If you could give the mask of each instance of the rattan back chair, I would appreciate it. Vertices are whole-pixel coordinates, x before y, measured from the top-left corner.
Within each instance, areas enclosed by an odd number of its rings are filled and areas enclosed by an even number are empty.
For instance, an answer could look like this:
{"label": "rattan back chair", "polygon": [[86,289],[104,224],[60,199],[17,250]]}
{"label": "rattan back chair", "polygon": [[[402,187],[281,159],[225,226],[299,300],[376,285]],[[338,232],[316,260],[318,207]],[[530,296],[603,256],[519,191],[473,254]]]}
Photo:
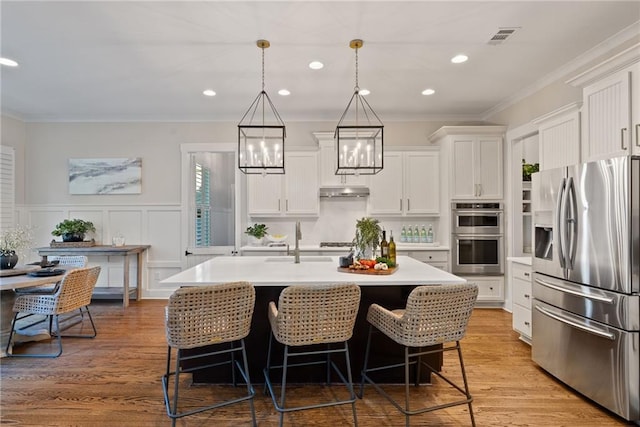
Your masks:
{"label": "rattan back chair", "polygon": [[[252,284],[245,282],[234,282],[224,284],[179,288],[171,295],[165,311],[165,327],[168,349],[166,371],[162,378],[165,406],[174,426],[178,418],[244,401],[249,401],[253,426],[256,422],[253,400],[255,392],[250,380],[244,338],[249,334],[255,303],[255,290]],[[246,384],[247,392],[238,398],[220,402],[194,409],[178,412],[180,374],[222,365],[231,365],[231,372],[234,386],[236,386],[235,368],[240,372]],[[193,349],[216,344],[215,349],[197,354],[185,354],[185,350]],[[218,355],[227,355],[230,359],[219,363],[212,363],[211,358]],[[172,348],[176,350],[175,370],[171,371]],[[173,398],[169,392],[170,380],[173,379]],[[236,353],[240,353],[243,361],[242,366],[236,358]],[[230,346],[225,346],[217,346],[230,342]],[[185,359],[190,362],[185,366]]]}
{"label": "rattan back chair", "polygon": [[[91,302],[91,298],[101,267],[97,266],[89,268],[80,268],[71,270],[66,273],[60,283],[57,291],[53,294],[26,294],[18,296],[14,303],[13,310],[15,314],[12,324],[7,353],[12,341],[17,322],[25,317],[32,315],[43,315],[49,319],[49,334],[57,336],[58,352],[49,354],[19,354],[13,356],[34,357],[59,357],[62,353],[62,337],[93,338],[98,334],[88,306]],[[59,321],[59,316],[79,309],[82,314],[87,313],[93,331],[89,334],[63,334]]]}
{"label": "rattan back chair", "polygon": [[[473,398],[470,394],[459,341],[465,336],[468,322],[473,310],[478,294],[477,284],[459,284],[457,285],[436,285],[418,286],[409,295],[405,309],[390,311],[377,304],[372,304],[368,309],[367,319],[370,324],[370,329],[366,349],[359,397],[363,396],[365,382],[371,384],[397,408],[405,415],[405,425],[409,426],[410,416],[458,405],[468,405],[472,425],[475,426],[472,404]],[[411,410],[409,406],[409,366],[415,364],[416,368],[415,386],[419,384],[421,364],[425,366],[433,373],[440,377],[464,395],[464,399],[442,404]],[[368,363],[372,335],[374,328],[380,331],[395,342],[404,346],[404,363],[369,368]],[[387,394],[371,377],[370,373],[403,366],[405,370],[405,406],[402,406]],[[421,357],[430,354],[447,352],[445,351],[457,350],[464,387],[459,386],[423,361]],[[413,354],[409,348],[417,349]],[[444,345],[452,343],[456,345]]]}
{"label": "rattan back chair", "polygon": [[[272,331],[270,337],[267,364],[264,370],[265,385],[271,396],[275,408],[280,414],[280,426],[283,425],[284,413],[308,409],[346,404],[352,404],[354,423],[357,427],[357,417],[355,404],[356,396],[353,387],[348,345],[347,341],[351,338],[359,306],[361,292],[357,284],[337,284],[314,286],[291,286],[284,289],[280,294],[277,307],[273,301],[269,303],[269,319]],[[325,365],[328,385],[330,381],[331,367],[336,372],[347,388],[350,396],[346,399],[295,407],[285,407],[286,396],[287,368],[307,365]],[[274,338],[284,346],[283,365],[271,366],[271,357]],[[270,376],[273,369],[282,369],[280,397],[278,402]],[[346,377],[331,359],[331,354],[344,353],[347,373]],[[322,360],[289,364],[289,359],[299,356],[310,357],[324,355]],[[312,350],[305,347],[299,351],[291,351],[297,347],[323,345],[323,349]],[[332,348],[329,344],[342,343],[341,347]]]}

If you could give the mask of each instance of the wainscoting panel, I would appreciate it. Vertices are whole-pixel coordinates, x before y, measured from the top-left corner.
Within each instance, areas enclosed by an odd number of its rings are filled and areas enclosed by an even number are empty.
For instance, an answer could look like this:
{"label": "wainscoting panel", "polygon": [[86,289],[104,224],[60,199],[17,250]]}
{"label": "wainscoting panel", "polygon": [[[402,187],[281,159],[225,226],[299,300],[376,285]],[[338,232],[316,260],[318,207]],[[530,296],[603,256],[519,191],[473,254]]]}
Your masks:
{"label": "wainscoting panel", "polygon": [[[178,286],[162,285],[158,282],[181,271],[183,251],[181,244],[181,210],[179,204],[165,205],[151,205],[28,205],[16,206],[19,223],[32,226],[34,230],[34,247],[48,246],[54,237],[50,234],[57,223],[69,218],[77,218],[92,221],[97,229],[95,235],[87,236],[95,239],[97,244],[111,244],[113,235],[122,234],[125,238],[126,244],[148,244],[152,247],[145,253],[142,268],[142,281],[141,285],[143,298],[167,298]],[[122,287],[123,263],[122,257],[91,257],[88,265],[100,265],[102,270],[97,287]],[[130,285],[135,288],[138,266],[134,258],[130,266]],[[32,252],[29,262],[39,260],[38,252]]]}

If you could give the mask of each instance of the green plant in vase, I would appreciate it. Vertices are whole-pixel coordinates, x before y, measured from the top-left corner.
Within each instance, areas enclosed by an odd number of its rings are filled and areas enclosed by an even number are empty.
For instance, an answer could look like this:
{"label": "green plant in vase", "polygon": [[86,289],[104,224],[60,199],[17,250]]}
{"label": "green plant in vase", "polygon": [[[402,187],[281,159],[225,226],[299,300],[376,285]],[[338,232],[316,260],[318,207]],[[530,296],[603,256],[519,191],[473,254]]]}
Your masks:
{"label": "green plant in vase", "polygon": [[356,221],[356,233],[352,243],[358,252],[356,257],[360,259],[375,259],[376,250],[379,244],[382,231],[377,219],[367,217],[363,217],[362,219]]}
{"label": "green plant in vase", "polygon": [[90,232],[95,232],[95,227],[92,222],[79,219],[65,219],[57,225],[51,233],[54,236],[61,236],[64,242],[79,242],[83,241],[86,234]]}
{"label": "green plant in vase", "polygon": [[245,234],[246,234],[254,238],[254,244],[261,244],[263,240],[264,236],[266,236],[268,228],[265,224],[257,224],[257,223],[252,226],[247,227]]}

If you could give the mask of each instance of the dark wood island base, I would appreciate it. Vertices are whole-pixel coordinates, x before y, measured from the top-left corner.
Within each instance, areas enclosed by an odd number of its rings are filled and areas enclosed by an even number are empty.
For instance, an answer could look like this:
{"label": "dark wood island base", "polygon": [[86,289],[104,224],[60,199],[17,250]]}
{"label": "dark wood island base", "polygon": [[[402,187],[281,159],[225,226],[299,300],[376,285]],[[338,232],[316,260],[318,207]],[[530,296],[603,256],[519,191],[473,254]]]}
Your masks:
{"label": "dark wood island base", "polygon": [[[375,302],[389,309],[405,308],[408,295],[415,286],[361,286],[361,302],[352,337],[349,343],[349,347],[353,379],[355,383],[360,381],[369,327],[366,317],[369,306]],[[284,287],[260,286],[256,288],[256,301],[250,334],[245,340],[251,381],[257,384],[264,383],[263,369],[266,364],[268,345],[271,330],[268,318],[268,305],[270,301],[278,302],[279,295]],[[376,331],[372,343],[369,366],[373,367],[393,363],[402,363],[404,355],[403,347]],[[288,381],[298,383],[326,382],[326,371],[322,365],[308,367],[293,367],[288,370]],[[231,367],[222,366],[192,373],[194,383],[231,383]],[[404,370],[399,368],[377,373],[376,381],[386,383],[404,383]],[[274,347],[272,364],[278,365],[282,363],[283,347],[280,343],[274,342]],[[442,369],[442,353],[423,358],[427,363],[436,369]],[[430,382],[430,372],[424,368],[420,370],[421,382]],[[344,371],[344,362],[341,356],[334,361]],[[207,351],[205,348],[191,350],[192,354]],[[277,370],[273,373],[275,382],[280,382],[276,377],[282,373]],[[330,381],[338,381],[334,373]]]}

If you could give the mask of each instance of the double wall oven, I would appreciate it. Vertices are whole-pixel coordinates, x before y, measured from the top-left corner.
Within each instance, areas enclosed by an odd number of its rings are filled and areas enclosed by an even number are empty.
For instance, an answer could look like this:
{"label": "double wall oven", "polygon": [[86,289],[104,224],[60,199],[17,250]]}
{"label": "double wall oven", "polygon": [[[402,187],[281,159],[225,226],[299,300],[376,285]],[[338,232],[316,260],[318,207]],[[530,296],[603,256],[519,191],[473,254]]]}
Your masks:
{"label": "double wall oven", "polygon": [[504,237],[503,233],[504,225],[502,204],[497,202],[453,202],[452,207],[452,274],[502,275],[504,271]]}

